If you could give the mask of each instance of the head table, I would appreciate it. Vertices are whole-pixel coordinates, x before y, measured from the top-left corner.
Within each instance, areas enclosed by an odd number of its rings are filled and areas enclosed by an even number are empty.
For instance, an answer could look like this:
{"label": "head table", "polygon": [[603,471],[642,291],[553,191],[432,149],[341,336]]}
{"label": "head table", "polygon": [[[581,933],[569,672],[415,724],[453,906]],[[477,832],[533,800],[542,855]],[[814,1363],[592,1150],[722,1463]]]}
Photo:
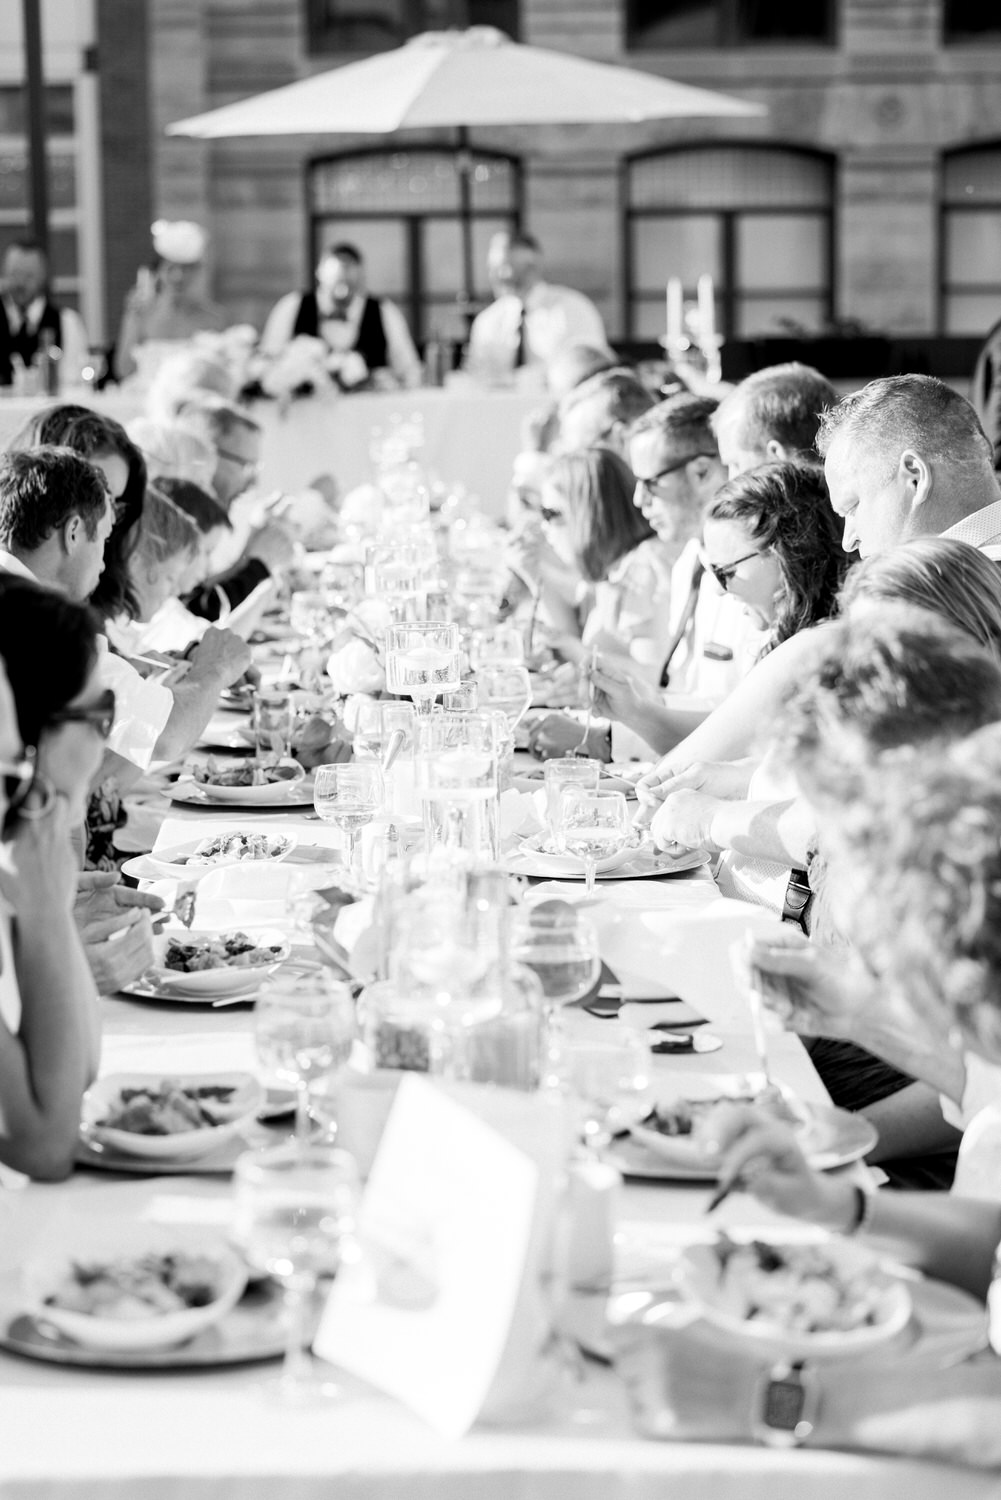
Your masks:
{"label": "head table", "polygon": [[[0,1498],[9,1500],[246,1500],[504,1500],[661,1500],[668,1494],[710,1500],[845,1500],[882,1500],[891,1493],[927,1500],[947,1492],[957,1500],[998,1494],[996,1477],[929,1464],[833,1453],[781,1452],[753,1447],[644,1441],[632,1431],[623,1388],[610,1368],[587,1359],[570,1405],[578,1412],[515,1428],[476,1428],[461,1441],[445,1441],[397,1403],[348,1378],[346,1399],[325,1409],[291,1411],[269,1404],[261,1394],[262,1365],[198,1371],[124,1373],[63,1368],[0,1353]],[[230,1186],[225,1176],[145,1177],[79,1170],[66,1184],[0,1188],[0,1277],[9,1279],[39,1245],[56,1242],[67,1215],[107,1216],[109,1221],[223,1223]],[[128,1063],[148,1069],[244,1067],[252,1056],[252,1012],[243,1006],[219,1009],[142,1002],[121,996],[104,999],[104,1071],[119,1071]],[[619,1200],[618,1239],[674,1243],[704,1234],[708,1187],[629,1181]],[[166,848],[190,827],[205,835],[234,822],[297,830],[301,844],[330,842],[334,831],[302,814],[241,813],[238,820],[191,808],[173,807],[156,842]],[[824,1091],[797,1039],[774,1038],[773,1071],[806,1099],[824,1101]],[[754,1042],[747,1034],[728,1034],[719,1053],[657,1063],[658,1068],[743,1072],[755,1068]],[[658,898],[691,910],[719,900],[706,869],[658,881]],[[747,1198],[734,1194],[711,1221],[722,1226],[776,1222]],[[248,922],[260,909],[233,900],[232,915]],[[599,1028],[607,1023],[581,1016],[576,1025]],[[614,882],[600,887],[604,900],[614,900]]]}

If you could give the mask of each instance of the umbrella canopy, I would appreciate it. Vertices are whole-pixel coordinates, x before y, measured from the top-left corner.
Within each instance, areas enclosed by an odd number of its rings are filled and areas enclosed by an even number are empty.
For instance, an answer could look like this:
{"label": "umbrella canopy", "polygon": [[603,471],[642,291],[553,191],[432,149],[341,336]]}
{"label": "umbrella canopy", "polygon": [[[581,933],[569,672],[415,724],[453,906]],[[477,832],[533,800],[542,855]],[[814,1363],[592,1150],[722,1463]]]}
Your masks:
{"label": "umbrella canopy", "polygon": [[766,112],[762,106],[637,70],[595,62],[555,51],[515,43],[493,27],[474,27],[464,31],[428,32],[396,49],[301,80],[287,86],[171,124],[167,133],[202,138],[340,133],[389,133],[406,128],[513,124],[534,125],[587,122],[637,122],[661,118],[703,116],[758,116]]}

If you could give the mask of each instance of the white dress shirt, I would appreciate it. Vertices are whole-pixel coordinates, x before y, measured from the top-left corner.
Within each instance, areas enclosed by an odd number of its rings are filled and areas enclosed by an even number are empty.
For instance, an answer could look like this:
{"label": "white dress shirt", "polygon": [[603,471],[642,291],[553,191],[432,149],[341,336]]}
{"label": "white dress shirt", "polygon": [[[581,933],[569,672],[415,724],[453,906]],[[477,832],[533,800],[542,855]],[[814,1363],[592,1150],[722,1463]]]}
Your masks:
{"label": "white dress shirt", "polygon": [[1001,560],[1001,499],[971,514],[941,534],[945,538],[963,541],[981,550],[992,560]]}
{"label": "white dress shirt", "polygon": [[[545,365],[566,347],[581,343],[602,349],[608,348],[603,320],[594,304],[582,293],[560,285],[538,282],[524,298],[526,356],[529,364]],[[511,372],[516,366],[522,315],[523,299],[514,293],[505,293],[477,315],[470,331],[468,366],[470,373],[489,380]]]}
{"label": "white dress shirt", "polygon": [[[61,384],[71,386],[79,384],[82,370],[89,362],[89,342],[82,321],[74,309],[58,306],[61,323],[61,352],[59,364],[59,376]],[[47,300],[42,296],[35,298],[23,312],[6,293],[3,297],[3,305],[12,338],[20,331],[24,323],[32,333],[36,330]]]}
{"label": "white dress shirt", "polygon": [[[399,308],[390,299],[378,299],[386,339],[389,368],[404,387],[418,387],[422,378],[422,366],[405,319]],[[353,349],[357,339],[365,302],[364,296],[356,295],[347,306],[345,318],[326,316],[321,293],[317,293],[319,320],[319,335],[333,353],[344,353]],[[302,298],[302,293],[292,292],[280,299],[268,317],[260,341],[260,353],[269,358],[277,358],[291,342]]]}

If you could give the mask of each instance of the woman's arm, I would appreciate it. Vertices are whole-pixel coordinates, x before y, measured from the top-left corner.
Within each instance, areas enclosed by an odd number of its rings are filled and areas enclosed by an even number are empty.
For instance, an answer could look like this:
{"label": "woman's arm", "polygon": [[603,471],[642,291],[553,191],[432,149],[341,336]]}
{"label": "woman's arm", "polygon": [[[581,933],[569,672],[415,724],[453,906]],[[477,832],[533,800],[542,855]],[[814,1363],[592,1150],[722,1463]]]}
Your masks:
{"label": "woman's arm", "polygon": [[0,1021],[0,1158],[9,1166],[42,1180],[59,1180],[72,1169],[83,1093],[95,1075],[99,1059],[100,1027],[96,993],[72,917],[75,875],[64,803],[59,798],[42,818],[22,822],[5,848],[0,888],[14,909],[15,972],[20,993],[21,1022],[15,1035]]}
{"label": "woman's arm", "polygon": [[173,761],[186,753],[198,738],[216,709],[221,692],[244,675],[251,662],[251,653],[245,642],[233,632],[210,627],[192,653],[190,671],[171,686],[174,702],[168,720],[157,741],[153,758]]}

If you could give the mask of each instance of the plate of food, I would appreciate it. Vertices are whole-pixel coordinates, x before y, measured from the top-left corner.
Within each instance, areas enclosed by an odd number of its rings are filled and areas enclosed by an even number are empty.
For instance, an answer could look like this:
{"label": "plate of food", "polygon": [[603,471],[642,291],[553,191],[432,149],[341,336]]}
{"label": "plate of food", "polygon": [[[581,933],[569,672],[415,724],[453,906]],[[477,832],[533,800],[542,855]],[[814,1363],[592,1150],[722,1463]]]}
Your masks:
{"label": "plate of food", "polygon": [[256,758],[220,761],[210,756],[204,764],[196,766],[179,778],[171,792],[172,799],[211,803],[252,806],[285,805],[290,799],[290,794],[305,777],[305,768],[293,759]]}
{"label": "plate of food", "polygon": [[288,857],[297,845],[295,834],[248,833],[241,830],[235,830],[202,839],[189,845],[176,846],[141,857],[144,868],[151,867],[160,875],[192,875],[223,866],[261,862],[276,863]]}
{"label": "plate of food", "polygon": [[[628,844],[616,854],[597,863],[596,878],[610,880],[641,879],[653,876],[683,873],[704,866],[708,857],[705,851],[685,851],[681,856],[675,857],[657,850],[650,839]],[[583,860],[555,851],[546,834],[537,834],[524,839],[508,861],[510,873],[532,877],[584,880],[586,876]]]}
{"label": "plate of food", "polygon": [[146,972],[146,977],[160,989],[205,998],[232,997],[254,989],[290,956],[290,943],[280,931],[268,930],[251,933],[241,930],[221,932],[194,932],[186,930],[161,933],[154,938],[154,963]]}
{"label": "plate of food", "polygon": [[736,1239],[723,1233],[712,1244],[687,1246],[678,1263],[678,1285],[708,1321],[732,1334],[774,1346],[795,1357],[843,1356],[864,1352],[893,1338],[905,1328],[911,1316],[911,1296],[902,1274],[870,1250],[850,1240],[833,1236],[818,1240]]}
{"label": "plate of food", "polygon": [[750,1103],[791,1126],[810,1164],[817,1170],[832,1170],[864,1157],[874,1146],[878,1137],[874,1127],[861,1116],[827,1105],[804,1102],[777,1088],[762,1094],[737,1075],[692,1075],[669,1091],[661,1083],[658,1100],[651,1109],[629,1127],[630,1142],[616,1142],[615,1153],[628,1144],[626,1170],[630,1176],[715,1180],[720,1165],[718,1156],[706,1150],[699,1132],[699,1124],[720,1102]]}
{"label": "plate of food", "polygon": [[239,1254],[218,1237],[169,1231],[157,1226],[118,1225],[113,1237],[83,1234],[79,1244],[38,1256],[24,1269],[25,1302],[37,1321],[49,1322],[59,1333],[85,1347],[102,1350],[156,1350],[181,1345],[217,1323],[239,1302],[247,1285],[247,1269]]}
{"label": "plate of food", "polygon": [[80,1135],[87,1144],[133,1158],[191,1160],[211,1154],[240,1134],[241,1128],[253,1122],[265,1094],[253,1074],[239,1072],[213,1075],[116,1074],[97,1079],[84,1096]]}
{"label": "plate of food", "polygon": [[219,698],[219,707],[232,711],[243,713],[248,713],[252,711],[254,705],[256,690],[254,686],[249,683],[240,683],[221,691]]}

